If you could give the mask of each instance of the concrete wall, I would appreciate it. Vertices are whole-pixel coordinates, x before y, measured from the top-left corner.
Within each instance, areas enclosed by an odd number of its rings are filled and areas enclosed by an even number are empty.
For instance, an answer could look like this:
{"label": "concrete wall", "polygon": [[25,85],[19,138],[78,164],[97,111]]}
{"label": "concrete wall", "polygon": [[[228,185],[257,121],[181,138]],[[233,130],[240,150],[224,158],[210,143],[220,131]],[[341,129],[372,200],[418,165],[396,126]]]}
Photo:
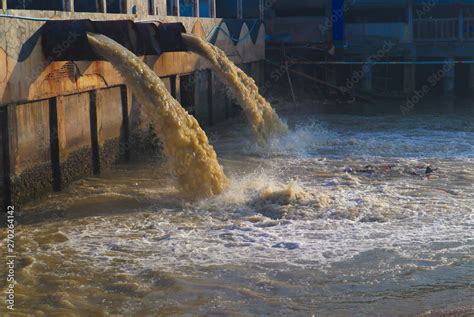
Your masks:
{"label": "concrete wall", "polygon": [[7,111],[8,117],[8,160],[10,176],[10,183],[11,199],[13,203],[20,204],[20,202],[31,200],[53,189],[53,176],[50,158],[51,153],[50,114],[50,105],[48,100],[9,106]]}
{"label": "concrete wall", "polygon": [[99,162],[99,171],[108,169],[114,164],[126,158],[129,154],[128,144],[129,138],[128,131],[128,120],[130,108],[130,101],[129,94],[126,88],[122,86],[106,89],[98,90],[96,93],[97,133]]}
{"label": "concrete wall", "polygon": [[82,177],[93,175],[92,136],[91,121],[90,112],[91,114],[90,93],[83,93],[74,95],[57,97],[57,118],[59,141],[60,173],[60,178],[61,188]]}
{"label": "concrete wall", "polygon": [[[71,94],[124,84],[123,80],[108,62],[50,62],[43,55],[40,38],[40,29],[44,22],[15,19],[0,17],[0,107],[10,103],[15,103],[49,98],[61,95]],[[174,17],[158,17],[167,22],[182,22],[187,32],[203,38],[209,37],[212,32],[217,29],[216,44],[228,54],[236,63],[249,62],[263,59],[265,55],[265,27],[261,25],[255,42],[249,37],[236,44],[226,35],[229,31],[224,20],[210,18],[202,19],[196,18]],[[202,70],[211,68],[207,62],[191,53],[167,53],[158,57],[147,57],[145,61],[162,77]],[[138,15],[83,13],[75,13],[48,11],[9,10],[8,14],[32,16],[42,18],[84,19],[85,18],[107,20],[125,19],[138,20],[145,17]],[[247,23],[242,22],[241,36],[246,35],[250,28]]]}
{"label": "concrete wall", "polygon": [[[93,62],[50,62],[43,56],[40,29],[44,22],[0,17],[0,112],[8,125],[0,129],[0,144],[5,144],[0,155],[0,178],[6,177],[0,183],[0,200],[11,200],[17,207],[48,192],[61,190],[75,180],[106,171],[114,164],[136,154],[147,152],[154,156],[159,156],[160,145],[146,115],[124,84],[124,80],[109,63],[101,61]],[[144,61],[164,80],[165,84],[178,100],[182,99],[180,88],[181,75],[190,75],[193,79],[192,112],[204,127],[223,120],[233,113],[232,103],[225,93],[226,89],[210,71],[210,63],[187,51],[143,57]],[[265,29],[262,24],[252,36],[246,36],[250,26],[242,21],[240,36],[246,39],[235,44],[227,35],[229,31],[224,20],[212,18],[207,19],[161,16],[156,18],[164,22],[182,22],[188,32],[203,38],[209,38],[212,31],[217,29],[217,33],[213,38],[215,44],[226,52],[234,62],[248,64],[261,61],[265,56]],[[128,14],[80,13],[45,11],[7,10],[7,14],[41,18],[114,20],[119,19],[141,20],[155,17],[148,15],[147,6],[137,0],[128,1]],[[155,1],[159,13],[165,14],[166,0]],[[137,14],[131,14],[133,5],[137,7]],[[258,67],[251,70],[258,74]]]}

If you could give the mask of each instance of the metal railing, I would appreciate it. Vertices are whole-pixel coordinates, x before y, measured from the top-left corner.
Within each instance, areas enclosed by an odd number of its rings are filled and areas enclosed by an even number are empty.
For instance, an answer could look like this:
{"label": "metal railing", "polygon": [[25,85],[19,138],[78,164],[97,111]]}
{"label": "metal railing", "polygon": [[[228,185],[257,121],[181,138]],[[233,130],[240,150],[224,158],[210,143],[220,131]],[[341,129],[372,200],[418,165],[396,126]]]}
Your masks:
{"label": "metal railing", "polygon": [[459,37],[459,20],[456,18],[439,18],[435,19],[414,19],[414,40],[421,41],[429,40],[430,41],[434,40],[437,41],[448,41],[457,40]]}

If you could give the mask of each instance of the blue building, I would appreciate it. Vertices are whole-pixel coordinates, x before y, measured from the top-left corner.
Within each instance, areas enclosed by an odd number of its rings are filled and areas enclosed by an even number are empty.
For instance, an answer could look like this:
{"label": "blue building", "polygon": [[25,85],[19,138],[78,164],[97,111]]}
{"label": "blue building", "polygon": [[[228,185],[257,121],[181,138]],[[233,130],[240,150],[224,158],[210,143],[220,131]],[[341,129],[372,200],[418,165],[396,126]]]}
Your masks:
{"label": "blue building", "polygon": [[[267,7],[265,16],[267,24],[268,52],[281,51],[282,46],[286,47],[288,56],[304,60],[304,66],[295,63],[294,68],[340,86],[347,82],[347,77],[364,68],[364,77],[350,85],[350,89],[363,90],[374,93],[406,95],[422,87],[430,75],[444,69],[442,78],[431,93],[466,95],[470,94],[474,87],[474,1],[470,0],[328,0],[303,1],[275,0],[271,7]],[[313,61],[313,67],[309,67]]]}

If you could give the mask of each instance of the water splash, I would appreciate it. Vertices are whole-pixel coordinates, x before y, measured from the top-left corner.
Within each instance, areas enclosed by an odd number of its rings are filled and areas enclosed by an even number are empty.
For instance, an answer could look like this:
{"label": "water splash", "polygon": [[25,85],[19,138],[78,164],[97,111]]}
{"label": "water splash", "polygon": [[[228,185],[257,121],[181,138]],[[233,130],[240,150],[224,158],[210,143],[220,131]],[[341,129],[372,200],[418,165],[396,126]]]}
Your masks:
{"label": "water splash", "polygon": [[279,136],[288,132],[288,127],[281,120],[275,111],[264,97],[260,95],[259,90],[254,80],[234,64],[221,49],[197,37],[187,34],[182,34],[182,38],[189,49],[209,60],[214,69],[220,76],[223,81],[231,88],[233,93],[242,107],[251,125],[252,132],[260,143],[265,143],[274,136]]}
{"label": "water splash", "polygon": [[170,162],[178,181],[179,186],[185,195],[190,198],[198,198],[219,194],[226,189],[228,182],[222,167],[218,162],[217,156],[206,135],[195,118],[187,113],[181,105],[172,97],[159,77],[143,62],[132,53],[122,46],[106,36],[88,33],[89,43],[96,52],[111,62],[114,66],[125,79],[152,120],[161,142],[166,156]]}

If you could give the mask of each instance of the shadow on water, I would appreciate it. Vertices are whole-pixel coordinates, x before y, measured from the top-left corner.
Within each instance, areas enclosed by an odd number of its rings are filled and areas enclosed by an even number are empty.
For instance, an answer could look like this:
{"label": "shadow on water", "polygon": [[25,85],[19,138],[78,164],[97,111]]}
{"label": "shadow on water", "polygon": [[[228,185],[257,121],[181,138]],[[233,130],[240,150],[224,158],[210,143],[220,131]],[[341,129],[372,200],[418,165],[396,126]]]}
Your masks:
{"label": "shadow on water", "polygon": [[160,209],[175,209],[184,206],[184,201],[179,191],[175,189],[172,177],[167,174],[166,163],[146,160],[118,166],[99,177],[92,177],[77,181],[64,191],[52,194],[29,204],[18,213],[17,220],[19,225],[30,225],[48,222],[56,222],[93,217],[110,217],[138,212],[149,211]]}

